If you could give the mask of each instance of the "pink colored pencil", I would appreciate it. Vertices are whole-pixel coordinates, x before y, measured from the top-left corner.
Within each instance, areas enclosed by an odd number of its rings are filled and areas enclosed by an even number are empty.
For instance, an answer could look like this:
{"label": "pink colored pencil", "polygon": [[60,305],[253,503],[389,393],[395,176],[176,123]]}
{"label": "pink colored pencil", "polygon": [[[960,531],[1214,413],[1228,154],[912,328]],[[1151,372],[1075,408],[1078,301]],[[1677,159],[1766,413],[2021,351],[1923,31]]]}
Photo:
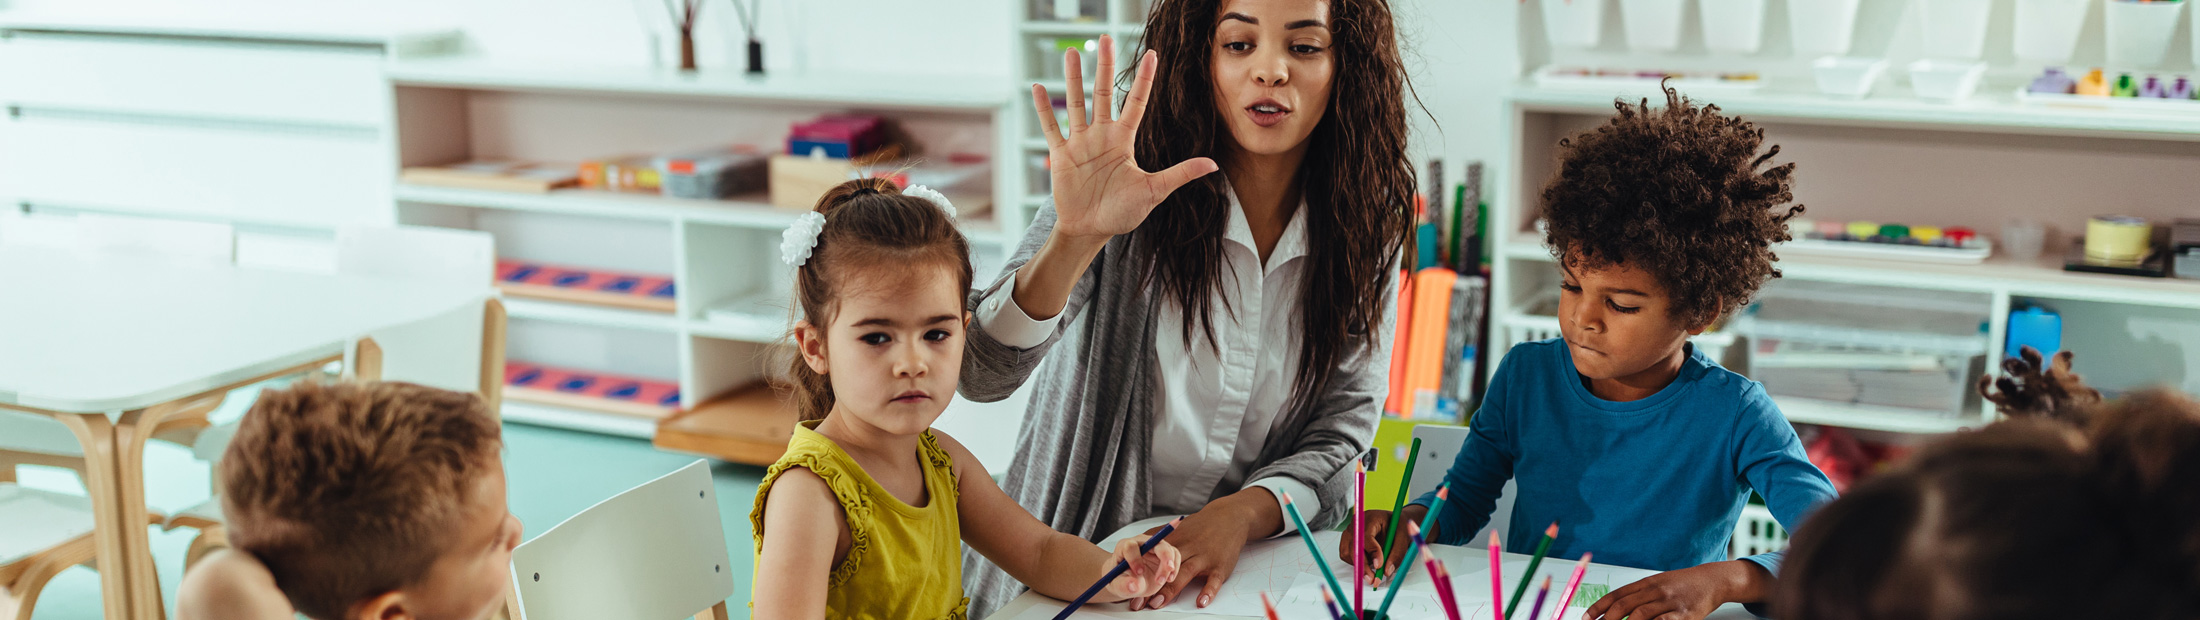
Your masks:
{"label": "pink colored pencil", "polygon": [[1497,534],[1492,531],[1488,547],[1493,596],[1492,610],[1495,620],[1504,620],[1503,605],[1503,596],[1501,560],[1502,546]]}
{"label": "pink colored pencil", "polygon": [[1452,582],[1451,576],[1439,560],[1431,555],[1426,561],[1426,565],[1431,575],[1441,603],[1449,620],[1461,620]]}
{"label": "pink colored pencil", "polygon": [[1563,616],[1580,584],[1585,573],[1586,566],[1591,560],[1592,553],[1584,553],[1579,560],[1559,602],[1554,620]]}
{"label": "pink colored pencil", "polygon": [[1355,586],[1352,597],[1353,620],[1359,620],[1364,617],[1364,598],[1366,570],[1363,543],[1365,539],[1366,483],[1366,471],[1359,460],[1355,459],[1356,480],[1354,490],[1356,501],[1352,522],[1354,582]]}

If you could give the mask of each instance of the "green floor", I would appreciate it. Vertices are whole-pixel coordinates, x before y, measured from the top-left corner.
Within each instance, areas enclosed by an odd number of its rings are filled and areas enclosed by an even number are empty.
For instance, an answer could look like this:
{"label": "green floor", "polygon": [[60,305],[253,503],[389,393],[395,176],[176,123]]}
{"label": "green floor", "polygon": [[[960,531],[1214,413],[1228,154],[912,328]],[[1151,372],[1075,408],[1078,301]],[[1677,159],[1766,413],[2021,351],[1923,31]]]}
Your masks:
{"label": "green floor", "polygon": [[[696,457],[655,450],[647,441],[507,423],[505,430],[509,504],[530,537],[614,494],[684,466]],[[736,615],[745,616],[744,606],[749,597],[753,549],[748,515],[763,468],[712,462],[722,516],[737,587],[733,600]],[[207,497],[209,465],[193,459],[186,449],[158,442],[147,449],[148,502],[153,508],[189,506]],[[98,574],[80,566],[57,577],[37,603],[33,620],[96,620],[102,618]],[[151,541],[165,599],[171,610],[186,548],[195,532],[187,529],[166,533],[155,530]],[[73,475],[54,471],[25,471],[24,484],[81,494],[82,488]],[[215,419],[238,416],[249,394],[237,394]]]}

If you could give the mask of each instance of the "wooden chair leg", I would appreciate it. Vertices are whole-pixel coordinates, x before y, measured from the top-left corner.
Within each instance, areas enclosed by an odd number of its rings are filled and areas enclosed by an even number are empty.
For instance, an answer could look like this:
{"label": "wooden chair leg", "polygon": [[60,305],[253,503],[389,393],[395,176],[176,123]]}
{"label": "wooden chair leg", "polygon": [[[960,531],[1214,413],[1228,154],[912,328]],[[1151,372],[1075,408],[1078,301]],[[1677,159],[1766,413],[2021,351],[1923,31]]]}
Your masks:
{"label": "wooden chair leg", "polygon": [[492,297],[485,300],[480,373],[480,392],[492,414],[501,418],[501,404],[504,381],[507,317],[506,309],[498,298]]}
{"label": "wooden chair leg", "polygon": [[27,571],[10,586],[15,599],[16,609],[12,620],[30,620],[41,591],[54,578],[69,567],[91,561],[96,555],[94,537],[86,536],[71,541],[46,552],[30,563]]}
{"label": "wooden chair leg", "polygon": [[696,614],[692,620],[728,620],[729,616],[729,612],[727,604],[722,601],[709,608]]}
{"label": "wooden chair leg", "polygon": [[350,379],[356,381],[379,381],[382,374],[382,352],[378,344],[370,337],[362,337],[357,341],[353,358]]}
{"label": "wooden chair leg", "polygon": [[186,573],[209,553],[230,546],[226,538],[226,531],[223,526],[217,525],[212,527],[202,528],[199,535],[195,537],[188,547],[184,566]]}

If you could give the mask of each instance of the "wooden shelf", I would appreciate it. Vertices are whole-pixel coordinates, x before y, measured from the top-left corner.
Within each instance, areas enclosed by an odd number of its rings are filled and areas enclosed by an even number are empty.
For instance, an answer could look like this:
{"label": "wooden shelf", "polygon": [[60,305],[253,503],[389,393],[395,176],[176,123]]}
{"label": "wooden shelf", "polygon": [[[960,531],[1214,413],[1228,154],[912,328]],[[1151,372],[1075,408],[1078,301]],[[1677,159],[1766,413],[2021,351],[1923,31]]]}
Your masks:
{"label": "wooden shelf", "polygon": [[[464,207],[664,222],[680,221],[769,230],[785,228],[807,211],[774,207],[761,193],[730,200],[707,200],[675,198],[643,193],[578,189],[556,190],[541,194],[397,184],[393,195],[399,201]],[[971,242],[997,244],[1006,239],[997,220],[990,216],[974,218],[960,225]]]}
{"label": "wooden shelf", "polygon": [[771,465],[783,455],[798,417],[794,404],[768,384],[759,382],[732,391],[659,422],[652,443],[660,449],[713,457],[732,462],[756,465]]}
{"label": "wooden shelf", "polygon": [[[687,322],[688,331],[695,335],[747,342],[774,343],[782,341],[791,327],[790,308],[793,302],[784,291],[763,291],[750,293],[717,303],[700,313],[700,317]],[[718,308],[739,309],[733,317],[712,317],[708,310]]]}
{"label": "wooden shelf", "polygon": [[510,317],[595,326],[658,332],[676,332],[680,326],[676,317],[670,314],[599,306],[587,304],[551,301],[512,296],[502,299]]}
{"label": "wooden shelf", "polygon": [[[1777,264],[1787,279],[1940,290],[2006,294],[2021,297],[2077,300],[2190,309],[2200,309],[2200,281],[2175,278],[2154,278],[2064,271],[2053,258],[2044,257],[2034,261],[2017,261],[2005,255],[1996,256],[1979,265],[1953,265],[1838,257],[1786,255]],[[1504,245],[1503,251],[1511,259],[1549,262],[1553,261],[1539,234],[1521,232]]]}
{"label": "wooden shelf", "polygon": [[753,77],[735,68],[716,68],[689,73],[668,69],[488,61],[474,56],[394,62],[386,72],[396,86],[453,88],[471,90],[534,92],[559,92],[737,100],[799,104],[820,104],[876,110],[931,110],[991,113],[1010,100],[989,86],[993,80],[980,77],[962,78],[889,74],[776,72]]}
{"label": "wooden shelf", "polygon": [[[1993,133],[2200,141],[2200,114],[2167,111],[2113,110],[2018,103],[2011,85],[1983,85],[1973,97],[1961,103],[1941,103],[1916,99],[1908,89],[1883,84],[1873,96],[1858,100],[1837,99],[1819,93],[1813,85],[1774,80],[1753,94],[1720,94],[1703,96],[1700,100],[1716,104],[1725,112],[1758,119],[1820,125],[1913,128]],[[1509,100],[1524,110],[1610,116],[1615,97],[1639,98],[1652,91],[1648,88],[1606,91],[1546,88],[1521,82],[1506,95]]]}
{"label": "wooden shelf", "polygon": [[547,427],[643,439],[651,438],[656,432],[656,420],[507,399],[502,405],[501,411],[504,421]]}
{"label": "wooden shelf", "polygon": [[1976,417],[1936,417],[1931,414],[1902,409],[1829,402],[1814,399],[1774,396],[1773,401],[1790,422],[1849,428],[1919,434],[1943,434],[1981,426],[1986,422]]}
{"label": "wooden shelf", "polygon": [[1020,23],[1019,30],[1023,33],[1033,35],[1079,36],[1096,37],[1112,33],[1111,27],[1103,21],[1032,20]]}

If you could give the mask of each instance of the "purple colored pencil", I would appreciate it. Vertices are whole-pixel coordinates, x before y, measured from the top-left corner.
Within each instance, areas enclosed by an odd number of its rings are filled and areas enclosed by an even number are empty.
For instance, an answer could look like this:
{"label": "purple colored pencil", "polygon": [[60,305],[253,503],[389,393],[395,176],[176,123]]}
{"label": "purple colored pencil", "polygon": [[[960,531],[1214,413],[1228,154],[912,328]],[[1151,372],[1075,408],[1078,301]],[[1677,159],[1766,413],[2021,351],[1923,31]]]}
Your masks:
{"label": "purple colored pencil", "polygon": [[[1549,592],[1551,584],[1551,580],[1550,576],[1546,576],[1541,585],[1536,597],[1534,605],[1530,609],[1527,620],[1536,620]],[[1553,616],[1559,615],[1556,611]]]}

